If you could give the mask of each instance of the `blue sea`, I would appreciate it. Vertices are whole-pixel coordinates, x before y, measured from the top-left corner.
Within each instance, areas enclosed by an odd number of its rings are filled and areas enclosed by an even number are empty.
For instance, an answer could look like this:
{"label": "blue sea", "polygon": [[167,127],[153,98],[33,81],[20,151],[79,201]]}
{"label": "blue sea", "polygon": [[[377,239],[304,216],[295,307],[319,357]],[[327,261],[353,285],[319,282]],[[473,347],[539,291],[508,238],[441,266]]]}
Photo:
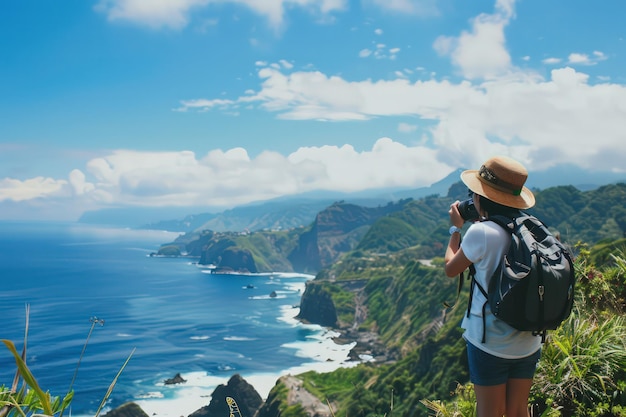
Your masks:
{"label": "blue sea", "polygon": [[[162,244],[172,241],[177,235],[168,232],[123,229],[73,223],[0,222],[0,316],[2,320],[0,338],[14,341],[19,352],[23,346],[27,304],[30,308],[27,353],[27,362],[41,387],[56,396],[64,396],[68,390],[87,337],[92,331],[76,376],[71,416],[94,415],[109,386],[130,354],[134,353],[119,378],[105,409],[109,410],[129,401],[137,402],[149,415],[176,416],[187,415],[209,403],[213,390],[237,373],[253,385],[264,399],[280,375],[300,373],[312,369],[324,372],[354,364],[347,359],[352,345],[337,345],[332,340],[334,333],[318,326],[302,324],[295,318],[305,284],[312,276],[282,273],[250,275],[212,275],[190,258],[166,258],[150,256]],[[0,344],[0,384],[10,385],[15,371],[15,361],[4,346]],[[179,373],[187,382],[168,386],[163,382]]]}

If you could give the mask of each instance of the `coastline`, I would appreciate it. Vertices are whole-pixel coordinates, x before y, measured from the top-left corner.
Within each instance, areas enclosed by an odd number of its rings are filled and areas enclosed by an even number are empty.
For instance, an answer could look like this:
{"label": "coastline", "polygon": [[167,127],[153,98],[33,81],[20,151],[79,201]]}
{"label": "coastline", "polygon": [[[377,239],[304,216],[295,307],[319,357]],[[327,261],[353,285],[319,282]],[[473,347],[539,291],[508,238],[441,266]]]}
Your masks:
{"label": "coastline", "polygon": [[281,306],[281,320],[298,327],[314,330],[313,334],[304,341],[296,341],[284,344],[281,346],[296,351],[296,356],[306,359],[302,364],[272,373],[254,373],[234,372],[226,377],[211,376],[206,372],[181,372],[181,377],[187,381],[181,384],[166,385],[161,381],[155,385],[153,391],[139,394],[132,402],[136,403],[145,413],[151,416],[168,417],[178,417],[182,415],[189,415],[210,403],[212,394],[217,386],[221,384],[225,385],[234,374],[238,374],[255,388],[264,401],[280,377],[288,375],[297,375],[308,371],[329,372],[341,368],[356,366],[361,361],[356,361],[349,355],[357,342],[350,342],[342,339],[341,343],[336,342],[341,334],[337,331],[328,329],[318,325],[305,324],[294,318],[299,311],[298,307]]}
{"label": "coastline", "polygon": [[[7,279],[2,310],[7,319],[5,337],[18,341],[23,335],[24,317],[13,312],[22,311],[25,303],[32,305],[30,318],[33,324],[29,336],[30,364],[41,385],[63,393],[69,377],[61,371],[71,371],[84,344],[90,317],[106,318],[106,325],[94,332],[78,376],[79,388],[70,411],[73,416],[93,416],[116,371],[111,364],[125,360],[127,351],[136,347],[141,354],[134,355],[128,367],[122,373],[102,414],[128,402],[134,402],[147,413],[163,416],[187,415],[209,404],[214,389],[238,373],[265,398],[281,376],[314,370],[322,372],[357,365],[348,355],[354,344],[336,343],[337,333],[318,326],[302,323],[295,318],[299,312],[299,302],[307,282],[315,276],[280,272],[255,274],[251,277],[206,275],[189,259],[152,258],[148,255],[163,238],[161,232],[125,230],[76,225],[27,224],[6,226],[3,243],[7,249],[2,270],[5,277],[10,278],[19,270],[19,279]],[[184,384],[165,385],[164,381],[177,373],[187,380]],[[5,381],[13,376],[7,365],[2,371]],[[62,298],[49,296],[63,294]]]}
{"label": "coastline", "polygon": [[[315,324],[305,323],[296,318],[299,312],[299,306],[282,305],[278,320],[293,326],[313,331],[306,341],[297,341],[285,343],[281,347],[296,350],[296,356],[306,359],[302,364],[271,373],[255,373],[235,372],[223,377],[214,376],[204,372],[180,373],[185,383],[166,386],[162,381],[154,386],[155,390],[133,400],[147,415],[161,417],[178,417],[182,415],[189,415],[210,403],[212,394],[219,384],[225,385],[233,375],[238,374],[251,385],[252,385],[265,402],[270,391],[281,377],[313,371],[322,373],[331,372],[337,369],[352,367],[364,362],[374,361],[382,363],[395,360],[393,352],[388,351],[379,339],[378,335],[372,332],[360,332],[355,329],[331,329]],[[263,273],[259,274],[240,274],[240,275],[290,278],[288,277],[300,278],[307,275],[292,273]],[[303,293],[305,288],[305,282],[295,282],[286,286],[288,290]]]}

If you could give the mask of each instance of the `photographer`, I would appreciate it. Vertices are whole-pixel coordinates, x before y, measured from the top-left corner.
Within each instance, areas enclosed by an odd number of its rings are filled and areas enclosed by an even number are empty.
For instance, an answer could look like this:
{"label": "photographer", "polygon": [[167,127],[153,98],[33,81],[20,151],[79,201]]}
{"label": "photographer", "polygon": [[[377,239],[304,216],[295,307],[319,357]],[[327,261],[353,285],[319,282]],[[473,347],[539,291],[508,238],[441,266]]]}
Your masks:
{"label": "photographer", "polygon": [[[525,185],[528,174],[523,165],[509,157],[497,156],[486,161],[479,170],[466,170],[461,175],[461,180],[469,189],[471,199],[463,202],[457,201],[450,206],[449,214],[451,223],[449,243],[445,255],[445,274],[450,277],[457,276],[471,266],[475,269],[475,280],[482,288],[489,289],[489,281],[510,244],[511,234],[489,219],[489,215],[504,215],[511,218],[519,214],[519,210],[531,208],[535,203],[535,197]],[[541,354],[541,340],[530,332],[519,331],[493,316],[488,305],[482,310],[487,297],[480,291],[471,291],[472,302],[470,310],[461,323],[467,345],[470,380],[474,384],[477,402],[477,417],[528,417],[528,399],[536,366]],[[467,220],[471,223],[461,240],[461,229]]]}

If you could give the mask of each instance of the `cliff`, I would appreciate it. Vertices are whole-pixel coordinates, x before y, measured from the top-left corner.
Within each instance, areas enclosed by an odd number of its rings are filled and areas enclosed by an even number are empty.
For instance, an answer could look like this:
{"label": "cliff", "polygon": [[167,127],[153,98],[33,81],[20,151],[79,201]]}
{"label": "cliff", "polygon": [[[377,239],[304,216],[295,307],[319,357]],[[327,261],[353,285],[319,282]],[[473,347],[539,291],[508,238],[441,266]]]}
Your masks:
{"label": "cliff", "polygon": [[410,200],[403,200],[397,203],[390,203],[385,206],[373,207],[365,207],[342,202],[335,203],[324,210],[318,213],[310,229],[299,236],[298,244],[287,257],[295,270],[303,272],[317,272],[333,263],[343,254],[355,249],[372,224],[382,217],[401,210]]}
{"label": "cliff", "polygon": [[301,298],[300,307],[300,311],[297,318],[304,321],[317,324],[328,327],[336,327],[338,322],[337,313],[331,295],[321,284],[314,281],[311,281],[306,284],[305,290]]}
{"label": "cliff", "polygon": [[[243,417],[249,417],[254,416],[257,410],[259,409],[263,402],[262,398],[254,388],[237,373],[228,380],[227,385],[219,384],[212,394],[210,403],[206,406],[192,413],[189,417],[222,417],[226,416]],[[227,396],[235,400],[235,405],[229,405],[227,401]],[[238,416],[236,410],[240,413]]]}

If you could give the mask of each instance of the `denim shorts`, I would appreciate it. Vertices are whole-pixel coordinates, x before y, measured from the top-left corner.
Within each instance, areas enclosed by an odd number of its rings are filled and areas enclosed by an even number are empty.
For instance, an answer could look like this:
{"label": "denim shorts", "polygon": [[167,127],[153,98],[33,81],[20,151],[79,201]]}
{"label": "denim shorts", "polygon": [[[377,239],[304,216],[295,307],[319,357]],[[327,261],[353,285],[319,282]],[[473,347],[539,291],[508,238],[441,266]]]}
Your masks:
{"label": "denim shorts", "polygon": [[485,352],[468,342],[467,347],[470,379],[473,384],[481,386],[489,386],[498,385],[506,383],[508,379],[533,379],[536,367],[541,355],[541,349],[527,357],[516,359],[506,359],[494,356]]}

